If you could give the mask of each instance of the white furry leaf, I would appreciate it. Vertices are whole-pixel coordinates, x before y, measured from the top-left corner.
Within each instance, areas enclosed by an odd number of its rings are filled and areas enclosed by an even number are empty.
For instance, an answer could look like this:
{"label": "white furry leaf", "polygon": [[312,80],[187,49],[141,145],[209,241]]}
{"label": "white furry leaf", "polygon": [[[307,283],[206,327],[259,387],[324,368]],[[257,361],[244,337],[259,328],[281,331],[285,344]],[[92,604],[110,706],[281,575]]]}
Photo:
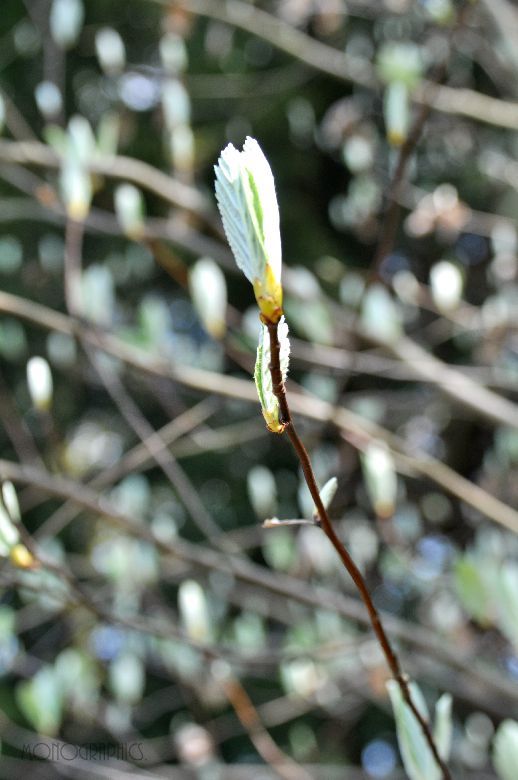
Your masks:
{"label": "white furry leaf", "polygon": [[216,194],[225,232],[237,264],[251,283],[257,280],[265,283],[266,265],[269,265],[276,279],[280,281],[281,267],[281,248],[279,222],[279,213],[272,171],[259,145],[255,139],[247,137],[241,153],[230,143],[222,152],[215,168],[216,180]]}
{"label": "white furry leaf", "polygon": [[[269,429],[275,432],[282,432],[283,427],[279,420],[279,403],[273,391],[270,367],[271,356],[269,332],[267,327],[263,325],[260,334],[254,376],[263,414]],[[280,320],[277,327],[280,346],[280,365],[283,381],[286,381],[289,363],[290,345],[288,335],[288,326],[283,315]]]}

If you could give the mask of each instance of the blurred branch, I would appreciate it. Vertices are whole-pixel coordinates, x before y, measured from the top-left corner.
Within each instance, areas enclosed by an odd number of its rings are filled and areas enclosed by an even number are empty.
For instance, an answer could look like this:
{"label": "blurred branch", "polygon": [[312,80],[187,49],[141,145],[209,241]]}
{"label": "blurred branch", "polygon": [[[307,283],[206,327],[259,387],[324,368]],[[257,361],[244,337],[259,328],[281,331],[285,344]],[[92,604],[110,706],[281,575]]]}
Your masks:
{"label": "blurred branch", "polygon": [[221,675],[219,683],[243,727],[249,735],[252,742],[263,759],[275,770],[278,775],[286,780],[311,780],[311,776],[300,766],[286,756],[279,748],[263,725],[259,713],[241,683],[235,677]]}
{"label": "blurred branch", "polygon": [[[231,270],[230,255],[220,242],[193,229],[183,222],[175,220],[149,217],[145,222],[144,239],[166,239],[195,256],[209,255],[227,270]],[[43,204],[31,198],[8,198],[0,200],[0,223],[13,222],[45,222],[63,226],[66,222],[66,215],[59,203]],[[112,213],[93,208],[84,223],[85,229],[91,233],[98,233],[120,237],[121,233],[120,226]],[[42,194],[35,192],[36,197]]]}
{"label": "blurred branch", "polygon": [[[309,584],[288,575],[273,572],[243,558],[225,554],[178,538],[171,543],[157,537],[148,525],[136,522],[129,516],[119,511],[112,502],[89,488],[75,481],[54,475],[36,468],[0,459],[0,477],[18,484],[32,485],[55,497],[73,501],[97,517],[104,517],[131,535],[156,546],[163,554],[193,566],[229,573],[243,582],[313,607],[324,608],[336,612],[346,618],[368,626],[370,622],[362,603],[358,600],[321,586]],[[388,629],[397,638],[419,648],[422,653],[433,656],[457,670],[462,676],[495,690],[503,697],[518,698],[518,686],[494,673],[457,647],[453,649],[446,645],[443,638],[418,625],[408,623],[393,615],[383,613],[383,619]],[[141,625],[150,627],[149,622]],[[157,626],[154,631],[162,631]]]}
{"label": "blurred branch", "polygon": [[[400,199],[407,175],[407,170],[413,154],[420,140],[431,112],[432,106],[430,102],[425,100],[422,104],[404,141],[397,153],[396,163],[385,192],[386,206],[383,214],[376,247],[369,271],[366,286],[357,309],[360,310],[368,285],[379,278],[379,273],[382,262],[392,251],[400,222]],[[439,62],[435,67],[433,75],[426,88],[425,95],[431,98],[447,75],[447,71],[455,36],[464,23],[469,6],[465,3],[460,9],[454,23],[448,32],[446,49]]]}
{"label": "blurred branch", "polygon": [[[314,396],[291,393],[291,405],[293,411],[310,419],[334,424],[341,428],[346,439],[354,446],[375,439],[385,440],[396,456],[409,459],[413,472],[429,478],[488,518],[518,534],[518,512],[460,475],[438,460],[420,451],[408,451],[405,442],[380,426],[342,407],[336,407]],[[190,366],[177,364],[172,366],[170,362],[127,344],[113,335],[88,329],[84,324],[40,304],[0,291],[0,311],[6,312],[49,329],[84,338],[91,344],[103,350],[139,370],[158,376],[168,378],[205,393],[216,394],[256,404],[257,399],[254,385],[249,381],[208,371]]]}
{"label": "blurred branch", "polygon": [[432,98],[427,97],[426,90],[430,85],[424,82],[421,86],[412,96],[413,100],[419,104],[426,104],[430,102],[434,110],[447,114],[460,116],[484,123],[513,130],[518,129],[518,103],[513,101],[506,101],[483,94],[467,88],[453,87],[443,85],[436,87]]}
{"label": "blurred branch", "polygon": [[518,35],[518,11],[517,7],[507,0],[481,0],[481,4],[484,6],[486,13],[493,23],[500,35],[503,45],[503,52],[507,55],[507,59],[511,61],[512,69],[516,71],[518,67],[518,58],[516,50],[516,42]]}
{"label": "blurred branch", "polygon": [[274,96],[280,93],[299,89],[314,77],[314,73],[299,62],[295,62],[255,74],[241,73],[226,73],[186,74],[186,82],[191,96],[197,100],[221,101],[234,99],[242,101],[257,101],[258,98]]}
{"label": "blurred branch", "polygon": [[183,439],[174,445],[173,449],[176,457],[181,458],[190,457],[211,451],[220,451],[258,440],[262,435],[266,436],[267,428],[255,417],[249,419],[215,428],[196,431],[190,436]]}
{"label": "blurred branch", "polygon": [[[264,39],[280,50],[298,59],[307,65],[342,81],[377,90],[380,86],[374,68],[368,60],[353,57],[315,39],[276,17],[240,0],[179,0],[178,4],[195,13],[217,19]],[[518,103],[493,98],[470,89],[435,85],[424,79],[412,96],[415,103],[429,106],[434,110],[448,114],[461,116],[481,122],[511,129],[518,129]],[[167,5],[169,0],[151,0],[162,5]]]}
{"label": "blurred branch", "polygon": [[[42,48],[43,80],[54,84],[60,95],[64,98],[66,93],[66,76],[67,58],[64,50],[54,39],[50,25],[51,0],[24,0],[24,4],[31,19],[35,26],[39,31]],[[65,115],[62,105],[53,119],[54,122],[62,127],[65,123]]]}
{"label": "blurred branch", "polygon": [[[306,364],[315,369],[330,369],[334,371],[345,371],[375,376],[398,381],[416,380],[416,371],[404,363],[399,359],[380,354],[381,346],[371,351],[355,351],[330,346],[318,345],[291,338],[292,352],[290,357],[299,364]],[[481,366],[455,365],[456,377],[460,373],[476,382],[498,389],[511,390],[516,389],[516,379],[512,372],[496,366]],[[440,384],[445,387],[447,381],[444,376],[438,377],[434,374],[425,380],[431,385]],[[479,328],[483,329],[482,321]]]}
{"label": "blurred branch", "polygon": [[0,376],[0,418],[7,435],[11,442],[15,451],[22,462],[28,462],[42,467],[44,464],[30,431],[23,418],[20,414],[13,400],[10,392],[1,373]]}
{"label": "blurred branch", "polygon": [[[275,47],[301,61],[313,68],[346,82],[351,82],[373,89],[377,84],[374,70],[368,61],[351,56],[344,52],[326,45],[295,28],[281,19],[240,0],[179,0],[176,4],[191,12],[219,20],[267,41]],[[169,0],[151,0],[161,5],[167,5]]]}
{"label": "blurred branch", "polygon": [[415,376],[423,380],[437,383],[445,395],[473,411],[478,415],[498,425],[508,426],[518,430],[518,405],[486,388],[461,372],[449,366],[408,337],[402,336],[386,346],[387,351],[397,358],[413,372]]}
{"label": "blurred branch", "polygon": [[[469,380],[460,372],[453,368],[447,366],[436,358],[420,349],[416,343],[407,339],[403,342],[410,347],[413,354],[423,360],[425,353],[430,365],[434,369],[425,372],[428,377],[440,378],[435,380],[448,396],[494,423],[511,426],[518,429],[518,407],[490,390],[480,387],[474,380]],[[423,373],[418,365],[407,357],[405,351],[399,350],[397,355],[411,370],[415,370],[417,375],[422,377]],[[198,248],[200,252],[206,251],[218,259],[221,252],[215,254],[213,250],[218,247],[217,243],[201,237],[206,243]],[[20,148],[28,145],[0,141],[0,160],[6,143]],[[160,177],[165,176],[159,171],[135,160],[135,163],[155,172]],[[46,146],[34,143],[46,153],[54,154]],[[117,167],[129,158],[112,158],[117,161]],[[192,236],[199,236],[196,232],[189,229],[187,231],[192,242]],[[181,237],[175,234],[173,240],[183,241]],[[224,259],[228,258],[228,253],[224,252]],[[289,289],[289,276],[286,285]],[[210,241],[210,246],[204,245]],[[104,169],[101,165],[99,170]],[[441,370],[437,373],[439,366]]]}
{"label": "blurred branch", "polygon": [[37,137],[28,123],[14,102],[6,91],[4,87],[0,87],[0,95],[4,101],[6,117],[5,118],[5,124],[13,136],[18,139],[35,140]]}
{"label": "blurred branch", "polygon": [[218,542],[219,533],[220,529],[205,507],[194,486],[185,472],[163,442],[159,447],[152,445],[155,439],[160,438],[160,434],[154,430],[142,413],[116,373],[102,362],[93,350],[86,346],[86,350],[105,388],[117,407],[122,416],[140,439],[149,456],[155,461],[170,482],[195,524],[208,541],[228,551],[236,551],[235,545],[224,539]]}
{"label": "blurred branch", "polygon": [[[197,426],[213,412],[214,408],[213,400],[209,398],[202,401],[174,419],[160,430],[153,433],[142,442],[131,449],[112,466],[105,469],[86,483],[92,488],[103,489],[114,484],[128,473],[140,471],[145,467],[149,467],[160,451],[163,451],[179,438]],[[35,534],[37,536],[53,536],[59,533],[77,514],[77,506],[71,501],[63,504],[45,521]],[[34,506],[32,501],[30,508]]]}
{"label": "blurred branch", "polygon": [[[91,172],[133,183],[157,195],[161,198],[178,207],[192,212],[205,219],[209,219],[212,209],[202,194],[197,189],[184,184],[155,168],[137,159],[124,156],[109,156],[97,154],[87,163]],[[49,146],[35,141],[11,141],[1,139],[0,144],[0,159],[8,162],[52,168],[60,168],[61,158]]]}

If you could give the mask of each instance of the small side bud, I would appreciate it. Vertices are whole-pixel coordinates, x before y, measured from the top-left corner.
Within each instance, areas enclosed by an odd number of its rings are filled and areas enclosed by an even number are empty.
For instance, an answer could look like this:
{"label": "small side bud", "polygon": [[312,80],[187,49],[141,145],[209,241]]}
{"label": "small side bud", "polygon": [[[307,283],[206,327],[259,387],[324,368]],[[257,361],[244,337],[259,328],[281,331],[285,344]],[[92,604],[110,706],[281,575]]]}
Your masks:
{"label": "small side bud", "polygon": [[126,235],[130,238],[137,241],[142,239],[144,232],[144,203],[142,194],[138,188],[131,184],[125,183],[116,188],[114,197],[115,209],[118,222]]}
{"label": "small side bud", "polygon": [[91,178],[87,171],[75,161],[69,160],[65,162],[61,171],[60,183],[62,196],[67,213],[70,218],[78,222],[83,222],[89,214],[92,193]]}
{"label": "small side bud", "polygon": [[382,519],[390,518],[395,511],[397,492],[397,478],[393,458],[387,446],[383,441],[370,443],[362,455],[361,460],[367,492],[373,508],[377,516]]}
{"label": "small side bud", "polygon": [[455,264],[447,260],[441,260],[432,267],[430,273],[430,281],[432,297],[434,302],[439,310],[444,313],[450,312],[456,309],[461,300],[463,289],[463,277],[459,267]]}
{"label": "small side bud", "polygon": [[58,46],[63,49],[69,49],[75,44],[80,34],[83,25],[84,17],[84,8],[82,0],[54,0],[50,12],[49,23],[51,35]]}
{"label": "small side bud", "polygon": [[108,75],[113,75],[122,72],[124,68],[126,59],[126,55],[124,43],[119,33],[114,29],[110,27],[105,27],[98,31],[95,38],[95,45],[97,57],[101,68]]}
{"label": "small side bud", "polygon": [[33,405],[39,412],[48,412],[52,404],[53,390],[53,383],[51,370],[47,361],[42,357],[37,356],[29,359],[27,366],[27,383]]}
{"label": "small side bud", "polygon": [[194,307],[205,329],[214,339],[218,340],[224,337],[226,329],[227,289],[224,275],[220,268],[212,259],[207,257],[199,259],[189,271],[189,287]]}

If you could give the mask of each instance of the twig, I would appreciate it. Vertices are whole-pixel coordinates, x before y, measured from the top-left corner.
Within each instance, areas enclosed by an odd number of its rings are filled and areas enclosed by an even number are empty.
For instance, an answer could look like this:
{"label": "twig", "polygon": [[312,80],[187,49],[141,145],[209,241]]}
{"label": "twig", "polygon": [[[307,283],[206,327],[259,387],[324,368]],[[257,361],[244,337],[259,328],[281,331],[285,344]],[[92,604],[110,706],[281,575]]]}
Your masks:
{"label": "twig", "polygon": [[399,686],[404,699],[419,723],[436,762],[441,770],[444,780],[450,780],[451,776],[446,765],[440,756],[428,724],[414,703],[410,691],[407,679],[404,675],[398,658],[387,636],[363,576],[344,545],[336,534],[321,498],[309,456],[296,430],[291,417],[280,365],[280,345],[276,323],[265,322],[269,332],[271,360],[270,367],[273,392],[278,400],[280,409],[280,419],[298,457],[306,482],[319,516],[319,525],[335,549],[352,579],[368,612],[371,624],[392,674]]}

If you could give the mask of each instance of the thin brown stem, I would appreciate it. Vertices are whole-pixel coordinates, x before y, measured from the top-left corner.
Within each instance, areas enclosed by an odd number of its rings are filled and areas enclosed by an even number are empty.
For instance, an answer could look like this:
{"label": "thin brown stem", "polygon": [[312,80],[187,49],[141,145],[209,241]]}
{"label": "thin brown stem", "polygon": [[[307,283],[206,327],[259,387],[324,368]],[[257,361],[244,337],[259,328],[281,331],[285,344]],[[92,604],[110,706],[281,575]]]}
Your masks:
{"label": "thin brown stem", "polygon": [[284,780],[311,780],[311,776],[299,765],[286,755],[278,746],[264,726],[257,709],[248,695],[244,687],[236,677],[231,675],[220,677],[219,682],[227,698],[234,710],[241,724],[248,734],[257,751],[268,765]]}
{"label": "thin brown stem", "polygon": [[335,531],[322,501],[308,453],[294,426],[290,412],[280,366],[280,346],[276,324],[266,323],[269,333],[271,357],[270,369],[273,391],[279,403],[281,420],[294,448],[302,468],[307,485],[317,510],[320,526],[335,549],[355,585],[368,613],[372,627],[394,678],[400,687],[404,699],[422,728],[423,733],[437,764],[441,769],[443,780],[451,780],[451,776],[447,767],[439,753],[428,723],[421,714],[413,701],[407,679],[403,673],[399,659],[388,638],[363,576]]}

